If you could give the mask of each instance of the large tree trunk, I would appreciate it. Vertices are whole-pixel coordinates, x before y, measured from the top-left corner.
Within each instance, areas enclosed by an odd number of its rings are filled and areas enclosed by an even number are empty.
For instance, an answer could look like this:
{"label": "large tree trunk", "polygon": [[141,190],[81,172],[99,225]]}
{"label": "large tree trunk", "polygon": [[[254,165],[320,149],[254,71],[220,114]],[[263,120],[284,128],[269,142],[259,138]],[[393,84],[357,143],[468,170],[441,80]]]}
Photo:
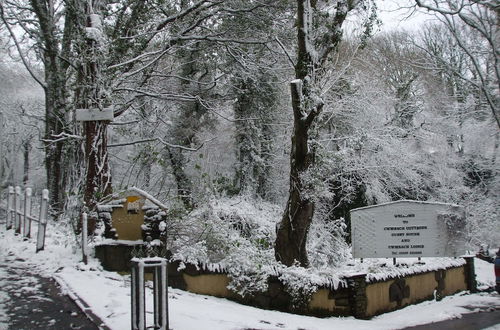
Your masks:
{"label": "large tree trunk", "polygon": [[29,159],[31,147],[31,139],[27,139],[23,144],[23,183],[24,187],[26,187],[28,183],[29,177]]}
{"label": "large tree trunk", "polygon": [[271,179],[272,144],[276,134],[270,124],[275,118],[277,102],[274,78],[270,72],[258,71],[250,77],[241,77],[236,81],[237,87],[237,100],[234,107],[236,133],[237,161],[236,168],[235,185],[241,193],[248,194],[266,199],[270,196],[269,189],[272,184]]}
{"label": "large tree trunk", "polygon": [[95,207],[95,206],[101,198],[111,193],[111,177],[107,152],[107,123],[103,121],[91,121],[85,123],[85,156],[86,160],[85,183],[85,188],[84,199],[86,206],[91,209]]}
{"label": "large tree trunk", "polygon": [[296,80],[291,83],[292,106],[294,117],[294,129],[292,139],[292,148],[290,158],[290,185],[289,196],[285,211],[281,221],[277,229],[277,237],[275,245],[275,253],[276,259],[284,264],[289,266],[297,262],[302,266],[306,267],[309,265],[306,248],[307,236],[314,213],[314,203],[306,193],[307,188],[302,178],[302,174],[310,168],[313,163],[313,154],[309,149],[308,143],[309,135],[309,123],[302,115],[303,100],[301,80]]}
{"label": "large tree trunk", "polygon": [[292,135],[292,148],[290,158],[290,187],[288,201],[281,221],[277,227],[277,236],[275,244],[275,256],[277,260],[288,266],[292,265],[297,262],[305,268],[309,265],[306,248],[308,232],[314,215],[315,204],[311,192],[311,188],[304,180],[303,176],[314,164],[315,149],[309,145],[309,140],[312,126],[323,108],[323,102],[318,90],[318,82],[324,71],[322,67],[327,60],[330,53],[336,50],[342,36],[342,25],[349,11],[360,2],[347,0],[341,0],[337,1],[334,15],[329,15],[331,22],[322,26],[317,26],[314,19],[324,14],[319,12],[322,5],[315,0],[297,0],[297,61],[295,67],[296,80],[292,81],[291,86],[292,105],[294,120],[294,129]]}
{"label": "large tree trunk", "polygon": [[[88,121],[84,123],[85,147],[85,185],[84,198],[85,206],[91,210],[95,208],[96,204],[105,196],[111,193],[111,178],[107,148],[107,129],[108,123],[105,121]],[[100,73],[99,66],[103,58],[102,49],[103,45],[99,45],[98,41],[87,36],[87,40],[81,46],[85,50],[84,59],[79,76],[82,88],[79,97],[79,103],[82,108],[93,109],[102,109],[105,105],[106,100],[102,90],[103,78]],[[90,14],[100,14],[101,6],[100,0],[94,0],[89,3],[85,4],[86,21],[84,26],[92,28],[99,28],[94,26]],[[89,221],[89,233],[93,230],[92,221]]]}
{"label": "large tree trunk", "polygon": [[259,165],[260,142],[258,138],[260,129],[257,123],[258,114],[255,110],[255,105],[251,100],[256,97],[255,88],[249,78],[248,81],[242,79],[237,89],[241,91],[234,108],[235,118],[236,134],[235,138],[237,146],[237,157],[238,161],[236,171],[235,184],[241,193],[255,195],[257,188],[256,178],[258,177],[260,164]]}
{"label": "large tree trunk", "polygon": [[[65,127],[65,123],[63,115],[66,111],[66,107],[58,102],[57,103],[51,95],[53,92],[46,91],[46,110],[45,149],[45,164],[47,180],[47,188],[50,194],[50,202],[52,210],[55,214],[59,214],[63,210],[66,199],[65,195],[66,179],[65,171],[67,170],[67,155],[64,151],[66,142],[63,140],[58,140],[54,137],[64,132]],[[48,85],[46,90],[58,88]]]}
{"label": "large tree trunk", "polygon": [[[200,130],[206,120],[208,110],[198,99],[185,101],[180,107],[180,113],[176,121],[170,138],[176,145],[189,147],[196,142],[196,135]],[[201,82],[204,79],[209,77],[209,71],[204,65],[201,54],[200,45],[192,45],[190,49],[180,49],[178,55],[184,62],[181,68],[181,72],[182,78],[180,86],[180,93],[195,95],[201,98],[204,92]],[[164,147],[169,158],[177,188],[177,195],[187,209],[191,209],[196,205],[192,195],[193,191],[192,183],[186,171],[188,160],[186,156],[187,151],[182,148],[174,147]]]}
{"label": "large tree trunk", "polygon": [[46,110],[45,117],[45,162],[47,181],[47,187],[50,193],[50,202],[53,214],[60,214],[63,210],[66,199],[65,189],[66,185],[67,155],[64,151],[66,141],[58,136],[64,132],[67,127],[65,115],[67,111],[66,97],[67,93],[64,75],[64,71],[60,56],[59,41],[57,35],[55,12],[53,1],[48,1],[32,0],[31,3],[39,22],[43,44],[43,57],[45,73],[45,106]]}
{"label": "large tree trunk", "polygon": [[68,126],[67,115],[69,108],[68,102],[67,71],[74,38],[75,16],[76,6],[69,6],[65,8],[64,31],[62,35],[58,27],[61,21],[57,8],[61,4],[53,0],[30,0],[29,3],[35,15],[37,30],[33,30],[33,35],[37,40],[37,48],[42,56],[45,78],[43,82],[35,78],[44,87],[45,97],[45,131],[44,135],[45,161],[47,184],[50,194],[51,213],[57,216],[61,214],[65,206],[67,195],[66,190],[73,159],[73,144],[62,135],[66,133],[73,134]]}
{"label": "large tree trunk", "polygon": [[192,196],[192,184],[190,179],[185,170],[187,164],[187,160],[184,155],[182,150],[178,148],[174,148],[166,147],[165,149],[169,157],[174,178],[176,183],[177,189],[177,196],[181,201],[186,209],[191,210],[194,206],[194,202]]}

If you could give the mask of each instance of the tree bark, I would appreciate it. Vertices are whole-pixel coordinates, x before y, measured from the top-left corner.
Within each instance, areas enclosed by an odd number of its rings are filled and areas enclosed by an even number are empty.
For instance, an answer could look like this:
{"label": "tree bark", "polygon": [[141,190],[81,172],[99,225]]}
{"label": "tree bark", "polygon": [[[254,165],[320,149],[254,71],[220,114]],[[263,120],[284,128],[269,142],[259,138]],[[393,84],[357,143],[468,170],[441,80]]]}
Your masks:
{"label": "tree bark", "polygon": [[23,144],[23,183],[24,187],[26,187],[28,183],[29,177],[29,159],[31,147],[31,139],[27,139]]}
{"label": "tree bark", "polygon": [[85,189],[84,198],[85,204],[89,209],[93,209],[101,198],[111,193],[111,177],[107,152],[107,123],[103,121],[91,121],[84,124],[85,140],[86,169],[85,174]]}
{"label": "tree bark", "polygon": [[[100,199],[111,193],[112,188],[111,183],[111,177],[107,149],[107,129],[108,123],[105,121],[89,121],[84,123],[85,147],[85,185],[84,198],[85,206],[90,210],[94,209]],[[101,74],[99,68],[103,55],[100,49],[104,45],[99,45],[98,41],[87,36],[87,40],[81,45],[85,52],[84,59],[79,76],[82,88],[79,98],[80,105],[84,108],[102,109],[105,101],[102,91],[103,87]],[[96,29],[89,15],[100,13],[101,5],[99,0],[95,0],[90,4],[85,4],[86,21],[84,26]],[[93,222],[89,220],[89,232],[93,232]]]}
{"label": "tree bark", "polygon": [[309,264],[306,247],[308,233],[314,215],[315,203],[311,194],[312,190],[304,180],[303,175],[314,166],[315,151],[310,142],[311,128],[323,107],[323,101],[317,90],[320,77],[323,72],[322,67],[328,59],[329,54],[337,49],[342,36],[342,25],[348,13],[359,2],[347,0],[341,0],[337,1],[334,15],[332,15],[331,22],[322,27],[316,26],[314,19],[323,14],[318,12],[317,5],[319,1],[307,0],[297,0],[297,61],[295,67],[295,80],[291,82],[291,93],[294,122],[294,129],[292,135],[292,148],[290,156],[290,184],[288,201],[281,221],[277,227],[277,236],[275,244],[275,256],[277,260],[288,266],[296,263],[306,268]]}
{"label": "tree bark", "polygon": [[47,187],[50,193],[50,202],[53,213],[60,214],[63,210],[66,198],[65,189],[67,181],[67,177],[65,173],[68,167],[67,160],[67,155],[64,151],[66,141],[54,139],[54,136],[64,132],[67,126],[65,115],[67,111],[66,97],[67,93],[64,76],[63,66],[60,59],[59,52],[60,43],[57,37],[57,32],[54,2],[52,1],[31,0],[30,2],[39,23],[40,35],[43,45],[42,50],[45,73],[45,84],[44,88],[45,94],[45,142],[45,162],[47,181]]}
{"label": "tree bark", "polygon": [[289,198],[281,221],[277,229],[277,237],[275,245],[275,253],[276,259],[286,265],[290,266],[297,262],[302,266],[307,267],[309,264],[306,248],[307,236],[314,213],[314,201],[307,196],[306,191],[306,184],[303,182],[302,175],[313,163],[313,153],[310,152],[308,144],[309,136],[309,126],[306,120],[302,115],[303,99],[302,90],[303,86],[301,80],[296,80],[291,83],[292,106],[294,117],[294,127],[292,139],[292,148],[290,158],[290,183]]}

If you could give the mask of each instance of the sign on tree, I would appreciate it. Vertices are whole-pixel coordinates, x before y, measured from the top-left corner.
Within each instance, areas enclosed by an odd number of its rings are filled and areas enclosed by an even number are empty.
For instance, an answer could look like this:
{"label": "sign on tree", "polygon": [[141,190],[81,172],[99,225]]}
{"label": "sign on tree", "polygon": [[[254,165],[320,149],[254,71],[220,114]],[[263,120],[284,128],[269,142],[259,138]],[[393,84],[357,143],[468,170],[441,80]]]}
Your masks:
{"label": "sign on tree", "polygon": [[108,107],[101,109],[97,108],[87,109],[76,109],[76,120],[79,121],[112,121],[114,117],[113,107]]}

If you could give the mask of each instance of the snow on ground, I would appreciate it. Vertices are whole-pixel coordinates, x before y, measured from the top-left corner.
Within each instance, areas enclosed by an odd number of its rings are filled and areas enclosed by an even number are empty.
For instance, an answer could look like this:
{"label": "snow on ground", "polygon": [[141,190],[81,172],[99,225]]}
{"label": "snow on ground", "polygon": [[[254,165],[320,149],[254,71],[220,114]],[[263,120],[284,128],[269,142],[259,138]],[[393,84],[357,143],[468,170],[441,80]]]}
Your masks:
{"label": "snow on ground", "polygon": [[[444,298],[441,302],[429,301],[376,317],[371,320],[359,320],[352,317],[344,317],[318,318],[265,310],[239,304],[225,299],[193,294],[181,290],[169,288],[169,306],[170,328],[176,330],[205,329],[209,330],[238,329],[301,329],[314,330],[339,328],[344,329],[395,329],[434,322],[458,317],[462,314],[500,306],[500,298],[497,293],[459,294]],[[126,329],[130,327],[130,276],[122,276],[115,273],[103,271],[96,260],[92,259],[88,266],[80,263],[80,256],[75,254],[66,235],[54,233],[49,226],[47,241],[45,250],[35,255],[35,241],[24,241],[19,237],[14,236],[12,231],[6,232],[4,228],[0,228],[0,258],[11,252],[24,259],[31,269],[37,269],[43,276],[55,276],[63,285],[63,289],[78,296],[112,329]],[[483,286],[494,284],[493,265],[476,259],[476,269],[479,283]],[[152,296],[148,289],[147,304],[147,317],[151,322]],[[7,321],[7,316],[2,311],[3,296],[0,291],[0,324]]]}
{"label": "snow on ground", "polygon": [[[6,326],[8,319],[8,317],[6,311],[4,307],[9,298],[7,293],[0,291],[0,329],[4,329],[8,326]],[[5,270],[4,269],[0,269],[0,279],[2,279],[6,278]],[[1,284],[0,282],[0,286],[1,288]]]}
{"label": "snow on ground", "polygon": [[475,270],[478,283],[478,289],[480,290],[485,289],[489,287],[495,287],[496,279],[494,273],[494,265],[492,264],[477,258],[473,261],[475,262]]}
{"label": "snow on ground", "polygon": [[[408,307],[404,309],[382,315],[367,321],[356,319],[352,317],[338,318],[318,318],[265,310],[239,304],[225,299],[193,294],[181,290],[169,288],[169,302],[170,328],[177,330],[199,329],[201,325],[208,330],[257,328],[255,329],[301,329],[314,330],[339,328],[340,329],[396,329],[459,317],[463,314],[472,312],[464,306],[470,306],[474,309],[486,309],[490,306],[500,306],[500,298],[495,294],[461,294],[444,298],[441,302],[430,301]],[[121,278],[111,273],[94,271],[80,271],[74,268],[67,267],[56,275],[62,278],[72,291],[76,291],[87,303],[96,308],[95,312],[113,329],[124,329],[130,325],[130,289],[128,281],[129,277]],[[147,300],[147,310],[151,311],[152,298],[150,291]],[[410,320],[407,315],[413,315]],[[147,315],[151,319],[151,313]]]}

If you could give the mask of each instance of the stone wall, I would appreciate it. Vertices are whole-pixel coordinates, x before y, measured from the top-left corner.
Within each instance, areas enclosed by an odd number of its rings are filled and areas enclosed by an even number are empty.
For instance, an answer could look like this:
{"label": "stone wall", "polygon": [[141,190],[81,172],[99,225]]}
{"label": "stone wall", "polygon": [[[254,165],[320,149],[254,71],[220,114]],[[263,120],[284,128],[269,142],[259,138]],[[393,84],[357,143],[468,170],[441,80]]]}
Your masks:
{"label": "stone wall", "polygon": [[[242,297],[226,288],[230,281],[229,276],[222,272],[211,272],[189,264],[180,267],[179,261],[168,264],[168,277],[169,286],[195,293],[227,298],[245,304],[261,308],[318,316],[354,316],[358,318],[368,318],[386,312],[402,308],[408,305],[432,299],[440,299],[445,296],[466,290],[475,291],[475,286],[473,258],[466,258],[467,262],[464,266],[420,273],[409,276],[374,282],[367,282],[365,274],[359,274],[346,278],[347,285],[334,289],[326,287],[320,288],[304,301],[295,301],[277,277],[269,277],[268,282],[268,289],[264,292],[258,292],[250,296]],[[134,245],[111,245],[96,246],[96,255],[101,261],[105,269],[113,271],[126,271],[130,269],[129,261]]]}

